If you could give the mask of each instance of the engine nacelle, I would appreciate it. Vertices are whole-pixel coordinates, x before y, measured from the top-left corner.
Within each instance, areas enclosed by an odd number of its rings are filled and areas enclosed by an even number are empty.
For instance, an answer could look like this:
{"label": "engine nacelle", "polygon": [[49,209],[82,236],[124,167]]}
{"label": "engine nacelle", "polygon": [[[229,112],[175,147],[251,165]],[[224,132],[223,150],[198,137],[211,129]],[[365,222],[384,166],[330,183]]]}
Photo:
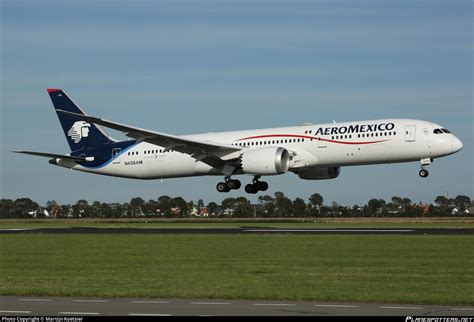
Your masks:
{"label": "engine nacelle", "polygon": [[297,172],[298,176],[302,179],[309,180],[316,180],[333,179],[339,176],[340,172],[340,167],[330,167],[326,168],[311,168],[303,170]]}
{"label": "engine nacelle", "polygon": [[265,147],[263,148],[259,148],[246,151],[241,155],[241,163],[244,173],[259,175],[272,175],[281,174],[287,172],[289,168],[290,158],[288,151],[284,148],[280,147]]}

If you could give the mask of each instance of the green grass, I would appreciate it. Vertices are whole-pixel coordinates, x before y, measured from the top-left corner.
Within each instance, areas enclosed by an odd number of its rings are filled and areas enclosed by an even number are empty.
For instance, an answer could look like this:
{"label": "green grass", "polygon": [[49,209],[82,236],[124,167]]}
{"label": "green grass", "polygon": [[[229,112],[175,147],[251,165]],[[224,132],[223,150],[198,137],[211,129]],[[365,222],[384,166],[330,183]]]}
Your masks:
{"label": "green grass", "polygon": [[238,221],[234,219],[226,220],[212,218],[203,220],[197,219],[176,219],[178,222],[174,222],[152,219],[146,222],[146,219],[115,220],[111,219],[42,219],[10,220],[6,219],[0,220],[0,229],[17,228],[59,228],[82,227],[113,228],[225,228],[258,227],[291,228],[398,228],[474,228],[474,218],[439,218],[435,219],[431,218],[341,218],[314,218],[312,222],[275,222],[271,219],[256,221],[251,219]]}
{"label": "green grass", "polygon": [[95,296],[130,297],[301,300],[444,304],[451,305],[474,305],[474,236],[468,235],[241,235],[63,235],[16,234],[12,235],[0,235],[0,295]]}

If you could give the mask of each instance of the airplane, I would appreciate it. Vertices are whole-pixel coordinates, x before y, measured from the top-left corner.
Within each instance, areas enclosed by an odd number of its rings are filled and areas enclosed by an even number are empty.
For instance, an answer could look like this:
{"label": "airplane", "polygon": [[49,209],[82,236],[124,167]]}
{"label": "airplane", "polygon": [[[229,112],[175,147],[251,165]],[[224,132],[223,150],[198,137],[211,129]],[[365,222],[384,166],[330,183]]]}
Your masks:
{"label": "airplane", "polygon": [[[27,151],[11,151],[26,154],[50,158],[49,163],[70,169],[109,176],[140,179],[157,179],[211,175],[225,177],[216,187],[218,192],[227,192],[241,188],[241,182],[233,177],[239,175],[251,175],[254,179],[244,187],[247,193],[252,194],[268,190],[268,183],[260,180],[262,176],[279,175],[290,172],[305,180],[316,180],[333,179],[339,176],[341,167],[350,166],[420,161],[419,177],[426,178],[429,174],[426,168],[434,159],[456,153],[463,148],[462,142],[448,130],[442,126],[428,121],[408,119],[387,119],[321,124],[305,124],[299,126],[188,135],[172,135],[122,124],[87,115],[62,89],[50,88],[48,92],[71,150],[69,154],[61,154]],[[123,141],[114,140],[101,127],[106,127],[123,132],[131,139]]]}

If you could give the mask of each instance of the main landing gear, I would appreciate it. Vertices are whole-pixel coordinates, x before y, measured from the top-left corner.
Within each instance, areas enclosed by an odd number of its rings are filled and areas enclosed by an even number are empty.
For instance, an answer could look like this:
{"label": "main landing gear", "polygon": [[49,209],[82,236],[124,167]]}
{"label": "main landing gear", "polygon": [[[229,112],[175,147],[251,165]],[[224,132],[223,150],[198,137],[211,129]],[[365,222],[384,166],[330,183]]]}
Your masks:
{"label": "main landing gear", "polygon": [[263,181],[259,181],[260,176],[255,176],[253,180],[251,181],[254,183],[250,184],[247,184],[245,187],[245,191],[250,194],[255,194],[259,191],[266,191],[268,188],[268,183]]}
{"label": "main landing gear", "polygon": [[226,176],[224,182],[219,182],[216,187],[217,191],[220,192],[228,192],[231,190],[236,190],[240,188],[241,186],[241,182],[238,180],[230,179],[230,177]]}
{"label": "main landing gear", "polygon": [[426,159],[421,159],[421,170],[419,172],[420,177],[424,178],[428,177],[429,173],[428,170],[424,169],[426,168],[424,167],[428,165],[434,160],[430,158],[424,158]]}
{"label": "main landing gear", "polygon": [[[217,191],[226,193],[232,190],[238,190],[241,186],[241,181],[232,179],[228,176],[226,176],[223,182],[219,182],[216,187]],[[266,191],[268,188],[268,183],[263,181],[259,181],[260,176],[255,176],[252,181],[252,184],[248,184],[245,186],[245,190],[247,193],[254,194],[260,191]]]}

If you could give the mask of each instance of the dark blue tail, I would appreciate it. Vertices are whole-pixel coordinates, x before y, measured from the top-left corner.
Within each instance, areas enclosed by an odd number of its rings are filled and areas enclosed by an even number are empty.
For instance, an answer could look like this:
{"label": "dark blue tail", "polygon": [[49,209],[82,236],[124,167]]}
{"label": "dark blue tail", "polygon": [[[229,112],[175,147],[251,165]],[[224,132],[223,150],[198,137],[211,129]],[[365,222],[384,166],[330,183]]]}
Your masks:
{"label": "dark blue tail", "polygon": [[[90,147],[94,147],[114,142],[103,130],[94,124],[75,119],[63,113],[57,113],[60,122],[72,152]],[[48,92],[53,103],[55,110],[62,110],[86,115],[82,109],[74,103],[64,91],[60,89],[48,89]]]}

